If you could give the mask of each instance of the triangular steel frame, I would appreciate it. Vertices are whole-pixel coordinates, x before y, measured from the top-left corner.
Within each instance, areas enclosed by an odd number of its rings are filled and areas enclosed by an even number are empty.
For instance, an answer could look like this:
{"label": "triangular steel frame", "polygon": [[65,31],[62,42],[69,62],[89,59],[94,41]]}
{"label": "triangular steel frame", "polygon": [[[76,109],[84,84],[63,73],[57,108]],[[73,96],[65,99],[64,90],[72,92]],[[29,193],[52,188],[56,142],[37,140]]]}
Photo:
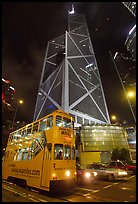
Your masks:
{"label": "triangular steel frame", "polygon": [[56,109],[61,109],[71,114],[75,119],[75,127],[79,126],[85,123],[101,123],[110,124],[110,119],[107,107],[99,72],[94,52],[88,30],[84,15],[69,15],[69,21],[68,30],[65,34],[58,37],[48,42],[48,44],[43,66],[38,93],[34,115],[34,121],[50,113]]}

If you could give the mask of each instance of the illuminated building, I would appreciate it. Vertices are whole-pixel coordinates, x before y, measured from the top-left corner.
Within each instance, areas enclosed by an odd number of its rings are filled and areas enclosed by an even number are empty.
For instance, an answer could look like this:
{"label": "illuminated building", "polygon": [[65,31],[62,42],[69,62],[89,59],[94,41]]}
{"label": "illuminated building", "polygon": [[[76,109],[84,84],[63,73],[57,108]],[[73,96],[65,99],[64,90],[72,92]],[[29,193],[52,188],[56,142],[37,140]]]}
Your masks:
{"label": "illuminated building", "polygon": [[129,146],[131,155],[133,161],[136,162],[136,129],[133,127],[127,127],[124,129],[126,129],[128,141]]}
{"label": "illuminated building", "polygon": [[[7,128],[9,128],[10,124],[12,120],[14,110],[13,105],[14,99],[14,95],[16,92],[15,88],[11,85],[10,81],[3,78],[2,79],[2,125]],[[5,131],[3,128],[2,131],[3,136]]]}
{"label": "illuminated building", "polygon": [[111,155],[114,148],[125,148],[129,150],[129,147],[127,138],[127,134],[124,127],[123,126],[115,125],[107,125],[101,124],[103,125],[95,124],[97,125],[94,124],[90,125],[82,125],[80,132],[80,140],[79,140],[77,145],[78,149],[79,160],[81,164],[85,167],[86,164],[96,162],[109,162],[111,159]]}
{"label": "illuminated building", "polygon": [[68,31],[64,34],[48,42],[48,44],[44,61],[36,103],[34,115],[34,120],[38,119],[50,113],[56,109],[61,109],[71,114],[75,119],[75,127],[82,125],[80,124],[95,122],[93,123],[98,123],[109,124],[110,120],[107,107],[102,85],[97,63],[92,44],[89,34],[87,26],[84,15],[76,15],[74,12],[74,8],[72,5],[72,11],[69,12],[68,23]]}
{"label": "illuminated building", "polygon": [[[127,47],[127,49],[131,54],[135,61],[136,61],[136,25],[134,25],[131,29],[128,34],[128,36],[125,42],[125,44]],[[131,12],[134,17],[136,17],[136,2],[122,2],[127,9]]]}
{"label": "illuminated building", "polygon": [[6,79],[2,78],[2,101],[8,108],[12,108],[13,103],[14,95],[16,92],[15,88],[12,86],[11,85],[9,80],[4,80]]}
{"label": "illuminated building", "polygon": [[136,24],[130,31],[128,36],[125,42],[125,44],[127,47],[127,49],[131,54],[135,61],[136,61]]}
{"label": "illuminated building", "polygon": [[136,2],[121,2],[125,5],[123,6],[127,6],[126,7],[132,14],[133,15],[136,17]]}

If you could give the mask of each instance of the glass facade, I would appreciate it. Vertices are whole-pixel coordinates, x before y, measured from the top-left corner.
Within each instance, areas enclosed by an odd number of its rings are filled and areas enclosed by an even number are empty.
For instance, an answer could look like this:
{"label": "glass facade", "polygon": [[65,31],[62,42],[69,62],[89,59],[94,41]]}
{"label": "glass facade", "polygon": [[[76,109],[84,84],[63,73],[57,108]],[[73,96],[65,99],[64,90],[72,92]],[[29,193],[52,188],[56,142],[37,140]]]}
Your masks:
{"label": "glass facade", "polygon": [[132,160],[136,161],[136,129],[133,127],[126,127],[127,137],[129,146],[132,159]]}
{"label": "glass facade", "polygon": [[82,126],[81,131],[81,135],[82,151],[111,151],[115,148],[128,148],[128,143],[126,135],[126,132],[124,128],[120,126],[108,125],[90,125],[86,126]]}

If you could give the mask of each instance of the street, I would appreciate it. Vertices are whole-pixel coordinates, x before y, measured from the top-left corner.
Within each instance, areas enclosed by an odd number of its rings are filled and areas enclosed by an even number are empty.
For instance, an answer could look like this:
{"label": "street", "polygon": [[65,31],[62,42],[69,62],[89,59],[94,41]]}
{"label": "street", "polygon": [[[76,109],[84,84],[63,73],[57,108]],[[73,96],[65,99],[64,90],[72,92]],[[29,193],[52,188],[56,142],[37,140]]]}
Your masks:
{"label": "street", "polygon": [[88,185],[76,185],[76,186],[72,191],[68,192],[54,193],[44,192],[40,192],[37,190],[32,189],[28,190],[14,184],[3,182],[2,187],[2,202],[136,202],[136,176],[128,176],[125,180],[113,182],[104,181],[98,180],[93,183],[94,184]]}

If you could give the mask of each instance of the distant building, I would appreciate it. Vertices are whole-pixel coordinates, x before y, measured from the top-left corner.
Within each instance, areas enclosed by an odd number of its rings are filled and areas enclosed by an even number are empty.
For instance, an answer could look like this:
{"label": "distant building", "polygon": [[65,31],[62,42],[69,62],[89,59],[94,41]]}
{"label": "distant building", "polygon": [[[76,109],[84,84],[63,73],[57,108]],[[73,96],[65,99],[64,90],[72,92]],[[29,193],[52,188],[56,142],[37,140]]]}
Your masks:
{"label": "distant building", "polygon": [[109,162],[111,159],[111,155],[114,148],[119,148],[119,149],[123,148],[127,148],[129,151],[129,147],[127,138],[127,134],[124,127],[119,125],[112,125],[106,124],[108,125],[98,124],[93,124],[91,125],[82,125],[81,129],[80,130],[80,135],[77,135],[76,141],[76,145],[78,150],[78,158],[81,165],[85,167],[86,165],[87,164],[95,162]]}
{"label": "distant building", "polygon": [[[6,127],[9,127],[9,122],[10,120],[10,124],[13,119],[13,112],[15,111],[14,108],[13,104],[14,100],[14,98],[16,91],[15,89],[11,84],[9,80],[2,78],[2,125],[6,125]],[[8,120],[8,124],[7,122]]]}
{"label": "distant building", "polygon": [[130,150],[132,160],[135,162],[136,160],[136,131],[135,127],[126,127],[125,130],[126,128],[128,142]]}
{"label": "distant building", "polygon": [[126,7],[132,14],[133,15],[136,17],[136,2],[121,2],[125,5],[123,6],[127,6]]}
{"label": "distant building", "polygon": [[127,49],[131,54],[134,60],[136,61],[136,24],[130,31],[128,36],[125,42],[125,44],[127,47]]}
{"label": "distant building", "polygon": [[2,79],[2,101],[8,108],[12,108],[13,101],[14,97],[14,95],[16,92],[15,88],[11,85],[10,81],[3,78]]}
{"label": "distant building", "polygon": [[34,115],[34,121],[50,113],[56,109],[60,109],[71,114],[75,121],[75,127],[81,126],[81,124],[95,122],[93,123],[97,123],[110,124],[110,119],[106,102],[103,88],[100,75],[99,70],[96,59],[85,18],[85,16],[80,14],[76,15],[73,10],[69,12],[68,21],[68,31],[64,34],[48,42],[40,83],[37,98]]}
{"label": "distant building", "polygon": [[[134,27],[130,30],[127,38],[125,42],[125,44],[127,47],[127,49],[131,54],[135,61],[136,61],[136,25],[134,25]],[[126,8],[130,11],[133,16],[136,17],[136,2],[122,2]]]}

